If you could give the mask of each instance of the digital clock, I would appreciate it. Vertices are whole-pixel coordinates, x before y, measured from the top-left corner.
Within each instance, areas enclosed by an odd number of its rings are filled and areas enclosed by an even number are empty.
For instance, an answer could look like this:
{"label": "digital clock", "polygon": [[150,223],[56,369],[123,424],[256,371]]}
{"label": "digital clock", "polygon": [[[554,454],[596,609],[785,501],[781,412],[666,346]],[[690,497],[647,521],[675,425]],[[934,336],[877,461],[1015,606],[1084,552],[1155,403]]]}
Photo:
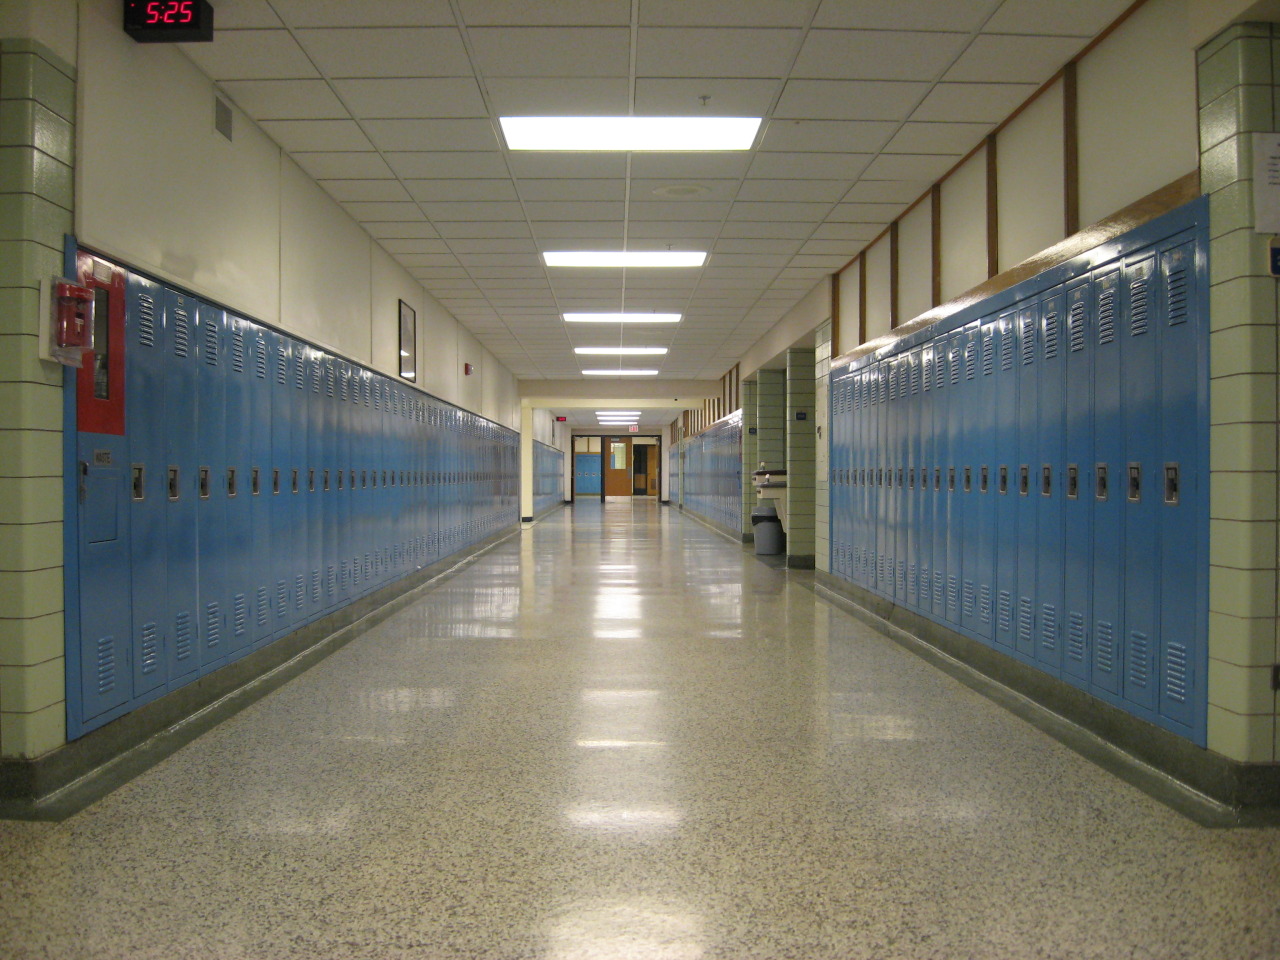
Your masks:
{"label": "digital clock", "polygon": [[213,9],[208,0],[124,0],[124,31],[136,41],[143,43],[174,42],[208,42],[213,40]]}

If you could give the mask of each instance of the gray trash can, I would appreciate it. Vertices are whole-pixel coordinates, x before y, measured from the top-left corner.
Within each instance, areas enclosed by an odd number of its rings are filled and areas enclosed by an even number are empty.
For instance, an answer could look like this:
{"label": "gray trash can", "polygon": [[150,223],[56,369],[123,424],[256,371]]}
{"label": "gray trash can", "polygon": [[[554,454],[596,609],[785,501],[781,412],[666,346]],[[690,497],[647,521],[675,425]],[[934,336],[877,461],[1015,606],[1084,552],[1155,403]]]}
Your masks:
{"label": "gray trash can", "polygon": [[774,505],[770,503],[761,503],[754,508],[751,516],[754,538],[754,551],[756,555],[777,555],[783,553],[784,541],[784,533]]}

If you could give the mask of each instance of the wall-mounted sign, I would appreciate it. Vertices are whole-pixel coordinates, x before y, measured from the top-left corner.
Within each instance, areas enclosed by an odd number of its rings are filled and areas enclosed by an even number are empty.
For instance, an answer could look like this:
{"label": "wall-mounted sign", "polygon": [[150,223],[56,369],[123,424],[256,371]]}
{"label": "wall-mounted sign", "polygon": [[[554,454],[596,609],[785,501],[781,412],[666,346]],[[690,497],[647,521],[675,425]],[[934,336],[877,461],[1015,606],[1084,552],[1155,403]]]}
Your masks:
{"label": "wall-mounted sign", "polygon": [[213,38],[214,11],[208,0],[124,0],[124,31],[138,43],[190,42],[211,42]]}
{"label": "wall-mounted sign", "polygon": [[795,414],[795,419],[798,421],[803,421],[807,420],[807,411],[797,411]]}
{"label": "wall-mounted sign", "polygon": [[1255,232],[1266,234],[1280,234],[1280,133],[1253,133],[1253,190],[1255,225]]}

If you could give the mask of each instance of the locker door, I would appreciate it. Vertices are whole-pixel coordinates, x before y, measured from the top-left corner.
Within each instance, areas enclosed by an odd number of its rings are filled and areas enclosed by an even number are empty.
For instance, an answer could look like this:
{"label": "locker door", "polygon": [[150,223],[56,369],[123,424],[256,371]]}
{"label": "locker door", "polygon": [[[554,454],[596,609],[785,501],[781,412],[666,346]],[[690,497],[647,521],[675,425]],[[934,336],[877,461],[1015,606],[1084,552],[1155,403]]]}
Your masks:
{"label": "locker door", "polygon": [[949,495],[947,491],[948,470],[952,447],[950,410],[952,406],[951,369],[951,351],[948,337],[940,337],[935,343],[933,414],[934,449],[930,487],[933,546],[932,552],[933,582],[931,607],[934,618],[940,622],[946,619],[946,605],[948,565],[948,549]]}
{"label": "locker door", "polygon": [[981,532],[980,528],[981,518],[978,500],[978,476],[980,439],[983,418],[987,416],[987,408],[981,403],[981,333],[977,323],[966,326],[963,336],[963,374],[960,387],[960,405],[965,411],[959,425],[960,453],[957,457],[957,489],[963,515],[958,528],[961,533],[961,625],[972,634],[979,634],[978,597],[981,563],[980,550]]}
{"label": "locker door", "polygon": [[1017,523],[1019,502],[1017,487],[1018,455],[1018,407],[1016,364],[1017,338],[1014,313],[1008,310],[997,319],[998,367],[995,375],[993,408],[995,432],[991,456],[992,472],[991,485],[994,492],[996,536],[995,551],[995,617],[993,639],[998,644],[1011,649],[1015,644],[1019,560]]}
{"label": "locker door", "polygon": [[935,346],[931,343],[924,346],[921,355],[920,436],[921,440],[918,467],[917,561],[919,565],[919,606],[922,612],[929,613],[933,611],[933,557],[935,496],[932,484],[932,470],[936,457],[935,453],[934,402],[936,370]]}
{"label": "locker door", "polygon": [[226,319],[223,311],[209,304],[199,303],[196,348],[198,360],[196,421],[199,441],[195,482],[198,524],[198,583],[200,622],[200,672],[207,672],[224,662],[229,646],[227,634],[227,581],[230,556],[227,539],[226,493],[224,483],[227,460],[226,383]]}
{"label": "locker door", "polygon": [[958,625],[962,620],[961,600],[961,580],[963,573],[964,509],[962,487],[963,460],[967,454],[964,444],[965,404],[965,331],[956,331],[948,338],[949,374],[947,411],[948,457],[942,480],[947,539],[946,568],[945,619]]}
{"label": "locker door", "polygon": [[1158,266],[1154,254],[1130,258],[1125,265],[1123,279],[1128,325],[1120,332],[1122,365],[1122,428],[1126,446],[1122,475],[1124,503],[1125,633],[1123,696],[1129,701],[1151,712],[1156,709],[1159,684],[1159,612],[1161,495],[1160,480],[1163,472],[1158,351],[1162,324],[1157,307],[1157,290],[1153,280]]}
{"label": "locker door", "polygon": [[1125,570],[1122,563],[1125,515],[1125,440],[1123,430],[1121,392],[1122,384],[1121,367],[1120,270],[1114,264],[1095,269],[1093,279],[1096,316],[1093,357],[1092,431],[1094,450],[1091,466],[1091,488],[1093,524],[1091,604],[1092,614],[1090,681],[1095,688],[1112,695],[1119,695],[1122,688],[1123,597]]}
{"label": "locker door", "polygon": [[171,643],[167,613],[166,458],[165,423],[165,326],[163,290],[157,283],[129,274],[126,287],[126,327],[128,344],[126,430],[129,441],[130,477],[129,529],[131,534],[132,696],[136,699],[164,685],[168,677],[165,649]]}
{"label": "locker door", "polygon": [[269,351],[274,358],[271,383],[272,399],[272,460],[270,476],[264,479],[264,494],[271,497],[272,550],[271,555],[271,597],[273,609],[273,635],[279,637],[288,632],[293,619],[292,580],[294,520],[293,499],[290,486],[295,428],[293,420],[293,344],[287,337],[268,331],[265,335]]}
{"label": "locker door", "polygon": [[306,624],[308,611],[308,586],[311,564],[308,507],[306,497],[310,432],[308,393],[309,364],[306,344],[292,340],[292,384],[291,397],[293,429],[289,472],[286,491],[294,525],[292,532],[293,550],[290,557],[291,624],[296,628]]}
{"label": "locker door", "polygon": [[1090,660],[1088,631],[1091,618],[1093,493],[1091,486],[1093,455],[1093,424],[1092,420],[1094,315],[1090,281],[1086,279],[1068,286],[1066,302],[1065,456],[1062,495],[1064,542],[1064,601],[1065,625],[1062,666],[1065,677],[1084,683],[1088,681]]}
{"label": "locker door", "polygon": [[973,491],[971,504],[976,515],[974,551],[975,565],[973,576],[976,586],[976,611],[975,632],[985,640],[991,641],[993,637],[995,550],[997,523],[994,460],[994,437],[997,416],[998,320],[994,317],[987,317],[979,328],[979,351],[980,369],[976,386],[977,414],[973,419]]}
{"label": "locker door", "polygon": [[167,451],[165,473],[166,496],[165,525],[167,568],[167,636],[172,639],[168,649],[168,673],[171,684],[199,669],[198,611],[197,418],[196,410],[198,363],[195,347],[198,305],[194,299],[166,288],[164,292],[166,353],[164,422]]}
{"label": "locker door", "polygon": [[124,272],[82,254],[79,259],[80,282],[95,290],[95,350],[76,373],[77,399],[77,459],[79,591],[80,608],[78,645],[79,675],[70,682],[79,686],[80,722],[93,719],[127,702],[133,694],[130,661],[132,643],[130,497],[132,475],[124,416],[126,383],[125,370],[126,340]]}
{"label": "locker door", "polygon": [[252,488],[253,417],[250,401],[254,379],[251,330],[246,320],[227,314],[225,321],[226,355],[224,365],[226,455],[215,489],[215,495],[223,498],[226,520],[225,546],[227,559],[224,573],[228,606],[226,610],[226,651],[229,655],[248,650],[251,644],[256,580],[253,563]]}
{"label": "locker door", "polygon": [[1037,533],[1037,496],[1035,472],[1038,459],[1038,408],[1040,364],[1038,360],[1037,309],[1034,301],[1018,307],[1015,314],[1018,337],[1017,390],[1017,458],[1011,465],[1010,483],[1016,497],[1018,553],[1017,599],[1015,614],[1015,650],[1026,657],[1034,657],[1036,649],[1036,572],[1038,556]]}
{"label": "locker door", "polygon": [[908,377],[909,389],[906,404],[905,454],[906,482],[903,492],[905,509],[904,522],[906,565],[906,593],[905,602],[914,609],[919,609],[919,520],[921,507],[917,479],[920,456],[920,437],[921,373],[922,353],[918,346],[908,354]]}
{"label": "locker door", "polygon": [[304,609],[304,622],[310,622],[323,613],[323,578],[324,513],[322,496],[323,476],[322,469],[324,448],[323,369],[323,356],[312,347],[304,346],[305,381],[302,399],[306,424],[306,440],[303,449],[303,470],[300,486],[305,519],[306,553],[307,560]]}
{"label": "locker door", "polygon": [[250,471],[247,484],[252,528],[253,616],[250,641],[256,647],[270,640],[274,617],[271,601],[274,584],[272,509],[275,499],[272,495],[271,474],[274,461],[273,450],[274,403],[273,376],[276,368],[275,337],[262,327],[250,325],[253,358],[248,417],[251,438]]}
{"label": "locker door", "polygon": [[337,359],[327,354],[322,359],[322,386],[321,400],[323,411],[321,430],[321,459],[318,465],[320,473],[317,485],[322,517],[322,607],[325,612],[334,609],[339,602],[338,505],[336,480],[338,437],[337,423],[339,413]]}
{"label": "locker door", "polygon": [[1062,332],[1066,293],[1057,286],[1042,297],[1040,309],[1041,355],[1038,407],[1039,414],[1038,449],[1034,465],[1037,560],[1036,592],[1037,612],[1036,658],[1054,673],[1060,670],[1062,661],[1063,577],[1062,465],[1064,446],[1065,361]]}
{"label": "locker door", "polygon": [[1159,712],[1163,717],[1184,727],[1197,743],[1204,743],[1205,679],[1207,623],[1200,528],[1207,513],[1204,492],[1202,451],[1207,449],[1201,425],[1207,423],[1204,354],[1205,335],[1194,243],[1189,239],[1162,251],[1159,264],[1162,298],[1161,389],[1163,472],[1159,510],[1161,514],[1160,663]]}

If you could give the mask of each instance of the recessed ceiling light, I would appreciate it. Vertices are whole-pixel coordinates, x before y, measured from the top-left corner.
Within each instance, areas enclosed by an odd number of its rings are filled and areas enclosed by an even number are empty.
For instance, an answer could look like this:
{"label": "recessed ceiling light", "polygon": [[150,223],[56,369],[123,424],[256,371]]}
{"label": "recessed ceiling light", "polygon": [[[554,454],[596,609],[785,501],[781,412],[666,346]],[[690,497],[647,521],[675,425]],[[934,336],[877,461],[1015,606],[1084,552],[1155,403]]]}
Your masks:
{"label": "recessed ceiling light", "polygon": [[676,313],[563,313],[564,322],[581,323],[677,323],[682,319],[682,314]]}
{"label": "recessed ceiling light", "polygon": [[754,143],[762,118],[746,117],[686,117],[500,117],[499,121],[509,150],[579,151],[712,151],[749,150]]}
{"label": "recessed ceiling light", "polygon": [[666,355],[669,348],[662,347],[575,347],[575,353],[581,355]]}
{"label": "recessed ceiling light", "polygon": [[623,425],[640,422],[638,418],[610,419],[606,418],[598,419],[598,423],[605,425]]}
{"label": "recessed ceiling light", "polygon": [[550,251],[542,254],[546,267],[639,268],[643,267],[665,268],[683,268],[702,267],[708,254],[698,251]]}
{"label": "recessed ceiling light", "polygon": [[705,185],[689,183],[681,184],[667,184],[656,188],[651,192],[655,195],[667,198],[680,199],[711,194],[711,189]]}
{"label": "recessed ceiling light", "polygon": [[597,417],[637,417],[641,416],[641,411],[596,411]]}
{"label": "recessed ceiling light", "polygon": [[655,376],[660,372],[655,369],[591,369],[582,371],[582,375],[595,376]]}

